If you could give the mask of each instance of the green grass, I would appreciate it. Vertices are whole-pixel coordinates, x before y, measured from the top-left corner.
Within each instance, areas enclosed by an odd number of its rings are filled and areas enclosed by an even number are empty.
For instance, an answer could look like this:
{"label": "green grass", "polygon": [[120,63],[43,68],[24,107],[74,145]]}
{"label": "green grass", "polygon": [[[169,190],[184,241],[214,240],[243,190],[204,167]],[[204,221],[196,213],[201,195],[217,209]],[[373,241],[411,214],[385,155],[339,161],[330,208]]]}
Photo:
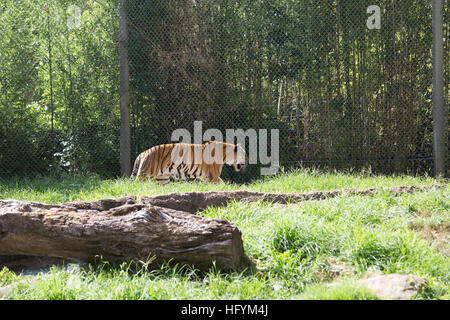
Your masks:
{"label": "green grass", "polygon": [[[5,272],[0,273],[0,286],[18,282],[9,299],[338,299],[375,299],[373,294],[354,285],[353,281],[373,272],[414,274],[425,277],[428,281],[427,288],[416,298],[423,299],[449,299],[450,261],[448,254],[448,243],[450,192],[448,188],[395,196],[387,192],[366,196],[343,195],[325,200],[286,205],[257,202],[253,203],[233,202],[222,208],[209,208],[198,214],[204,217],[225,219],[236,225],[242,232],[245,252],[257,267],[251,272],[224,274],[214,270],[203,274],[186,268],[164,266],[157,270],[147,270],[145,264],[136,271],[127,264],[112,268],[107,262],[94,268],[69,270],[55,267],[30,281],[24,281],[30,277]],[[245,189],[270,192],[300,192],[349,188],[384,188],[400,185],[426,185],[447,183],[430,178],[403,176],[398,177],[361,175],[338,173],[324,173],[308,170],[300,170],[263,179],[248,185],[191,183],[179,182],[161,187],[152,182],[141,182],[124,179],[104,180],[90,176],[75,176],[62,179],[40,178],[29,180],[13,179],[1,182],[0,199],[11,198],[52,203],[134,195],[150,195],[173,192]],[[425,230],[433,230],[439,237],[430,236]],[[343,265],[338,273],[334,270]]]}
{"label": "green grass", "polygon": [[402,185],[412,185],[417,186],[435,184],[443,184],[444,181],[427,177],[370,175],[364,174],[354,174],[338,172],[325,172],[309,169],[304,169],[285,173],[280,173],[275,176],[268,176],[249,184],[235,184],[226,182],[216,185],[194,181],[195,182],[174,182],[164,186],[159,185],[152,181],[143,182],[129,179],[103,179],[94,175],[69,175],[59,178],[51,177],[23,178],[0,179],[0,199],[13,199],[44,202],[52,204],[75,201],[88,201],[105,198],[131,195],[144,196],[176,192],[226,190],[248,190],[264,192],[283,193],[287,192],[296,193],[311,191],[321,191],[348,188],[385,188]]}
{"label": "green grass", "polygon": [[297,298],[304,300],[378,300],[378,297],[374,294],[366,289],[362,287],[357,286],[351,282],[347,280],[348,281],[343,281],[331,286],[324,284],[311,285]]}

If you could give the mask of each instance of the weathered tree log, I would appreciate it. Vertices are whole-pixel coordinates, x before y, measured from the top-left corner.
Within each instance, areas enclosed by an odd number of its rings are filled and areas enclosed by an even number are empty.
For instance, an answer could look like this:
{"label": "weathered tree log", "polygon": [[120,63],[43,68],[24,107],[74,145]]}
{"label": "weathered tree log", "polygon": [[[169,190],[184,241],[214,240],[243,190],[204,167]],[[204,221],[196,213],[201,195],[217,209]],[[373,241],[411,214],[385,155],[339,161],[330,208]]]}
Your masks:
{"label": "weathered tree log", "polygon": [[0,201],[0,255],[31,255],[63,258],[83,262],[93,262],[101,256],[103,260],[114,262],[137,260],[146,260],[153,257],[156,265],[170,260],[174,263],[187,264],[204,271],[214,265],[224,269],[240,269],[245,261],[240,231],[226,220],[207,219],[184,212],[143,204],[136,204],[133,196],[124,198],[100,200],[89,203],[84,202],[53,205],[13,200]]}

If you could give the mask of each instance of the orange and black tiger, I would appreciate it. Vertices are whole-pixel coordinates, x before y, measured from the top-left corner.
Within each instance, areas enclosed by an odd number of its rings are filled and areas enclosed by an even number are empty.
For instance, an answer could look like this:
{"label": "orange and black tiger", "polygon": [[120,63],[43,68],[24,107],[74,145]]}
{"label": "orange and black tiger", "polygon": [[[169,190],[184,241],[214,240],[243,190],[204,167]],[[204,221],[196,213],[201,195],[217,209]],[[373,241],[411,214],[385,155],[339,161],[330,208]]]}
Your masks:
{"label": "orange and black tiger", "polygon": [[132,177],[137,177],[141,179],[154,178],[158,183],[163,184],[168,183],[170,179],[191,180],[198,179],[207,182],[217,183],[221,181],[220,177],[222,170],[224,164],[233,165],[236,171],[244,170],[248,163],[248,158],[243,148],[239,145],[213,141],[202,144],[192,144],[180,143],[159,145],[147,150],[143,152],[136,158],[133,169]]}

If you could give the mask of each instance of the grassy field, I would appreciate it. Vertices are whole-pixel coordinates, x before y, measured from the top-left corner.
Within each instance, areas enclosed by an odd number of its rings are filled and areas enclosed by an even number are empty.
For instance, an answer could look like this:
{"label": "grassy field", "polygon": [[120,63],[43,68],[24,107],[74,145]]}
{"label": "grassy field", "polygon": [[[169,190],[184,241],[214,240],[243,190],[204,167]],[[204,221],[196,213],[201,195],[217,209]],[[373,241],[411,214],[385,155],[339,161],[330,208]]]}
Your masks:
{"label": "grassy field", "polygon": [[[242,231],[245,252],[256,265],[256,269],[251,272],[224,274],[216,270],[204,274],[187,268],[164,266],[157,270],[147,270],[145,264],[132,273],[133,266],[124,264],[114,268],[106,262],[94,268],[54,267],[48,272],[33,276],[18,275],[3,269],[0,273],[0,286],[18,283],[8,295],[9,299],[376,299],[373,294],[356,286],[353,280],[380,273],[404,273],[425,277],[429,282],[417,299],[450,299],[450,266],[448,237],[450,228],[450,192],[448,188],[395,196],[386,191],[367,196],[354,196],[344,195],[329,199],[286,205],[273,204],[262,202],[249,203],[233,202],[223,208],[209,208],[199,214],[205,217],[227,219]],[[447,184],[447,181],[423,177],[400,176],[396,177],[338,173],[323,173],[311,170],[301,170],[288,173],[284,173],[245,185],[224,183],[217,185],[201,183],[176,182],[166,186],[159,186],[152,182],[142,182],[125,179],[103,180],[94,176],[75,176],[60,178],[13,179],[0,181],[0,199],[17,199],[50,203],[100,199],[130,195],[151,195],[174,192],[242,189],[277,193],[333,190],[347,188],[386,188],[401,185],[415,185]]]}

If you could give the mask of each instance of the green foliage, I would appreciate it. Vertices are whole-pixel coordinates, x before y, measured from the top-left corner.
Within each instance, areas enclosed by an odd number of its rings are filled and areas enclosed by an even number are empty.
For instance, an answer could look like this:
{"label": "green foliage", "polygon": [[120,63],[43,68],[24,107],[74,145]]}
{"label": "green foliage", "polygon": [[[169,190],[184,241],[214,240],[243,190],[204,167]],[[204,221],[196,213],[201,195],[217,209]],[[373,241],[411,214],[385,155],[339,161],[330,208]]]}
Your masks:
{"label": "green foliage", "polygon": [[311,230],[310,225],[301,225],[289,224],[286,226],[282,227],[275,231],[275,234],[273,240],[273,245],[275,250],[282,253],[289,252],[296,252],[299,259],[306,258],[313,259],[322,254],[328,254],[332,255],[335,253],[336,249],[333,242],[333,231],[326,229],[323,225],[319,225],[312,229]]}
{"label": "green foliage", "polygon": [[372,232],[368,230],[361,230],[361,234],[359,238],[359,242],[355,243],[352,251],[353,258],[358,264],[362,264],[365,269],[373,265],[383,266],[385,265],[394,264],[412,253],[410,248],[402,236],[396,235],[392,235],[392,233],[386,234],[377,230],[377,232]]}
{"label": "green foliage", "polygon": [[0,286],[5,286],[10,284],[14,282],[16,278],[16,276],[14,272],[10,271],[7,267],[2,267],[4,268],[0,269]]}
{"label": "green foliage", "polygon": [[[118,173],[118,129],[119,125],[118,94],[118,55],[116,34],[117,30],[116,1],[73,1],[69,3],[57,1],[50,2],[43,0],[2,1],[0,13],[0,30],[5,40],[0,45],[0,62],[2,66],[0,73],[0,119],[0,177],[56,173],[61,170],[78,170],[95,172],[107,176]],[[71,29],[67,22],[70,17],[69,5],[78,5],[82,13],[80,29]]]}

